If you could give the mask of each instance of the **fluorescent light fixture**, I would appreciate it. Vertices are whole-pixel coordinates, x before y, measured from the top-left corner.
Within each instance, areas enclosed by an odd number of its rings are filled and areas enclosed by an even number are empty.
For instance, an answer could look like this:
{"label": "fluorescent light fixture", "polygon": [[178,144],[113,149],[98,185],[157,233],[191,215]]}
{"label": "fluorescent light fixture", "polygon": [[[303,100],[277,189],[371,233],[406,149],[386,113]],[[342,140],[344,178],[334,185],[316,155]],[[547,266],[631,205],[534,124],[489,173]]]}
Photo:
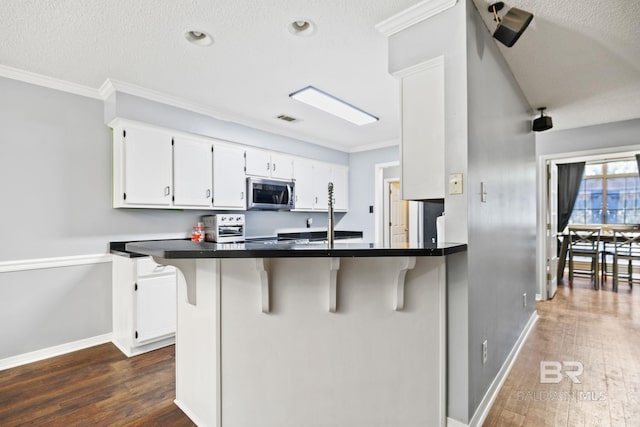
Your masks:
{"label": "fluorescent light fixture", "polygon": [[318,89],[312,86],[308,86],[290,94],[290,97],[341,118],[357,125],[363,125],[375,122],[378,118],[336,97]]}

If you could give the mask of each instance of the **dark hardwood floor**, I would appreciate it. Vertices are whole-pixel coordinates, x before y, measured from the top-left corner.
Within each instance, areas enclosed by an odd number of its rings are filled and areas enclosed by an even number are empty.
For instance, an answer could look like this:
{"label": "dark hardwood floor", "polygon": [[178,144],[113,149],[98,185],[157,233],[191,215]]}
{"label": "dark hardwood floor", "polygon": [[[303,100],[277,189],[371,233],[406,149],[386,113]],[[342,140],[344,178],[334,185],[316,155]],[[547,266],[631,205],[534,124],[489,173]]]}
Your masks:
{"label": "dark hardwood floor", "polygon": [[109,343],[11,369],[0,371],[0,427],[29,425],[34,426],[189,426],[194,425],[173,402],[175,395],[175,366],[174,345],[128,359],[113,345]]}
{"label": "dark hardwood floor", "polygon": [[[632,291],[626,282],[621,282],[618,294],[611,291],[611,278],[602,290],[593,290],[588,280],[575,278],[573,286],[566,284],[559,286],[554,300],[536,303],[539,317],[491,409],[483,426],[640,426],[640,287],[637,283]],[[565,376],[560,383],[540,383],[540,365],[542,361],[577,361],[584,365],[583,373],[577,378],[581,383],[575,383]],[[574,366],[568,366],[567,370],[576,370]]]}

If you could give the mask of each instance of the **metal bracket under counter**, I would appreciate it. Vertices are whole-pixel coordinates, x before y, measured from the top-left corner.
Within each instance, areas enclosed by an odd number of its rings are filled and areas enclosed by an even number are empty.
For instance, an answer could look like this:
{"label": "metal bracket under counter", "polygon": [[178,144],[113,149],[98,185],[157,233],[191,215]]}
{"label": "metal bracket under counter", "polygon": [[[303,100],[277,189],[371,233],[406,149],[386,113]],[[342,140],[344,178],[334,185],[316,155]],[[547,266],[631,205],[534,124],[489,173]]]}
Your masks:
{"label": "metal bracket under counter", "polygon": [[[394,309],[400,311],[404,309],[405,301],[405,285],[406,273],[415,267],[416,263],[416,257],[399,257],[397,278],[395,286],[396,292],[396,301]],[[256,270],[258,273],[261,291],[261,311],[264,313],[270,313],[270,268],[271,264],[269,259],[261,258],[256,258]],[[338,272],[340,268],[340,258],[327,258],[329,275],[328,278],[328,289],[329,293],[328,304],[328,310],[331,314],[336,312],[338,303],[337,298],[338,276]]]}

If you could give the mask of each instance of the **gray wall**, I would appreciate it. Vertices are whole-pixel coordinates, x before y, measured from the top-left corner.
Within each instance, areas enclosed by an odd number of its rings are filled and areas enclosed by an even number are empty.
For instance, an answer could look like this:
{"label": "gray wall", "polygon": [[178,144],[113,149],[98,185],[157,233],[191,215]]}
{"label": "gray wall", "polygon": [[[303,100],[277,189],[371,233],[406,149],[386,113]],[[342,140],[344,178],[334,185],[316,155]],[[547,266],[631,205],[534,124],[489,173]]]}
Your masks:
{"label": "gray wall", "polygon": [[[535,138],[531,128],[530,107],[479,14],[470,3],[467,15],[468,141],[468,187],[471,191],[468,210],[469,244],[468,260],[469,278],[469,416],[472,416],[530,318],[535,310],[536,278],[536,189]],[[488,362],[482,365],[481,350],[484,339],[488,341]],[[480,182],[486,182],[487,202],[481,202],[479,194]],[[523,307],[523,293],[527,293],[527,306]]]}
{"label": "gray wall", "polygon": [[[459,1],[454,7],[392,36],[389,41],[389,66],[392,73],[441,55],[445,57],[445,174],[463,172],[465,193],[461,196],[446,195],[445,202],[447,240],[469,242],[468,253],[449,258],[447,271],[448,303],[448,416],[465,423],[470,421],[535,309],[535,146],[534,136],[529,127],[530,120],[529,107],[512,75],[471,0]],[[479,197],[480,182],[487,182],[488,198],[486,203],[481,203]],[[481,344],[486,339],[489,345],[488,363],[482,365]],[[528,306],[523,308],[522,295],[527,292]]]}
{"label": "gray wall", "polygon": [[580,153],[616,148],[636,150],[640,144],[640,119],[629,120],[572,129],[541,132],[536,135],[536,155],[547,155]]}
{"label": "gray wall", "polygon": [[[129,118],[217,137],[332,162],[348,164],[348,154],[225,122],[129,96],[118,94],[120,103],[113,96],[108,103],[0,77],[0,180],[3,189],[0,262],[107,253],[109,241],[186,237],[200,216],[212,211],[179,211],[112,208],[112,149],[111,130],[105,124],[105,118],[118,109]],[[111,333],[111,270],[108,264],[49,268],[43,270],[0,272],[0,325],[12,325],[0,332],[0,359],[100,335]],[[314,227],[327,226],[327,213],[247,212],[248,220],[247,235],[267,235],[279,228],[304,227],[307,217],[314,218]],[[340,220],[345,214],[338,214],[337,225],[341,229]]]}

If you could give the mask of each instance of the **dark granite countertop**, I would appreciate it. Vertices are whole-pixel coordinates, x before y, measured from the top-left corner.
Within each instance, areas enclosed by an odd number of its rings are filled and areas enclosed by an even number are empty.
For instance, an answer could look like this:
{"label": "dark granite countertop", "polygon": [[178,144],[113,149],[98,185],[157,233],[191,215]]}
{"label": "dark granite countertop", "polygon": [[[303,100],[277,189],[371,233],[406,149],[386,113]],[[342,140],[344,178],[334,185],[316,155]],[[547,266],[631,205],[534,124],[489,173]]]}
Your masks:
{"label": "dark granite countertop", "polygon": [[125,243],[125,251],[168,259],[203,258],[283,258],[306,257],[382,257],[405,256],[443,256],[459,252],[466,251],[467,244],[448,243],[439,248],[435,244],[406,245],[393,246],[371,243],[347,243],[335,242],[332,248],[325,241],[311,241],[303,242],[296,240],[291,241],[271,240],[236,243],[193,242],[189,240],[154,240]]}

